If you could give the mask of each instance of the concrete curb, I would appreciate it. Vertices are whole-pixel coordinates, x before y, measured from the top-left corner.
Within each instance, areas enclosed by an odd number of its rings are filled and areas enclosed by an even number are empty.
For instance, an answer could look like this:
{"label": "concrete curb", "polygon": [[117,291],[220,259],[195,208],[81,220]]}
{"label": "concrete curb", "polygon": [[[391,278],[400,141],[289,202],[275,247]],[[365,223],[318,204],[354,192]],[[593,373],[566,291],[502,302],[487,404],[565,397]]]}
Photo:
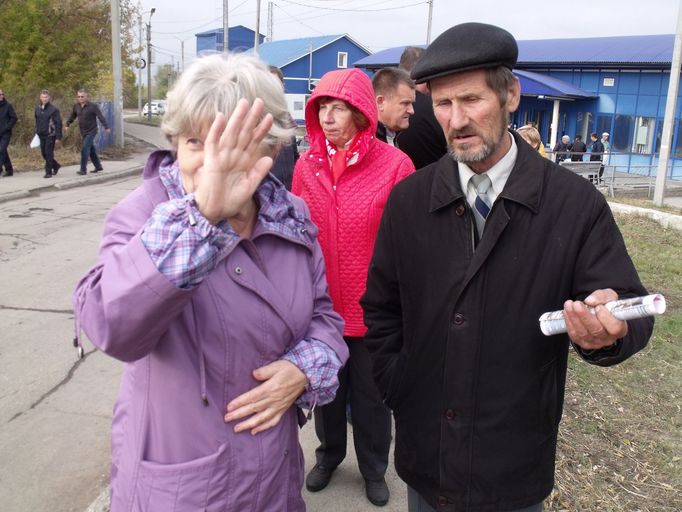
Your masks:
{"label": "concrete curb", "polygon": [[682,232],[682,215],[678,215],[657,210],[650,209],[618,203],[609,202],[609,206],[613,212],[637,215],[650,218],[660,223],[663,227],[675,229]]}
{"label": "concrete curb", "polygon": [[16,191],[12,191],[0,195],[0,203],[6,202],[31,196],[32,195],[31,191],[27,190],[20,190]]}
{"label": "concrete curb", "polygon": [[106,174],[98,174],[94,176],[90,175],[89,177],[82,177],[54,185],[51,188],[59,190],[65,190],[82,186],[85,186],[93,184],[98,184],[139,174],[143,171],[144,165],[140,164],[138,167]]}
{"label": "concrete curb", "polygon": [[110,489],[108,485],[105,490],[92,502],[84,512],[110,512]]}
{"label": "concrete curb", "polygon": [[99,184],[110,181],[122,179],[143,173],[144,163],[135,163],[132,167],[116,171],[109,172],[105,171],[101,174],[89,174],[86,176],[74,178],[70,178],[65,181],[36,186],[27,189],[15,190],[0,194],[0,203],[8,202],[13,200],[25,198],[38,195],[49,191],[66,190],[78,187]]}

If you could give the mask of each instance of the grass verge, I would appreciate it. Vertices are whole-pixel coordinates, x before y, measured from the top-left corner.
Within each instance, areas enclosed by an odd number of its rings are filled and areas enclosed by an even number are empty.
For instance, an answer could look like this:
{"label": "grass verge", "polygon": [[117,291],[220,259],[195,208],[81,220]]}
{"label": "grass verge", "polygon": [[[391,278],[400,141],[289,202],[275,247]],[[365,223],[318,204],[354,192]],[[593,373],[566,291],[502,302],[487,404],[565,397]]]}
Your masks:
{"label": "grass verge", "polygon": [[555,489],[548,500],[546,509],[551,511],[670,512],[682,510],[682,239],[678,230],[662,228],[656,221],[636,216],[618,215],[617,220],[625,239],[631,256],[647,289],[665,294],[668,306],[667,312],[657,320],[653,336],[647,348],[622,364],[611,368],[600,368],[586,364],[573,353],[570,358],[564,413],[560,430]]}

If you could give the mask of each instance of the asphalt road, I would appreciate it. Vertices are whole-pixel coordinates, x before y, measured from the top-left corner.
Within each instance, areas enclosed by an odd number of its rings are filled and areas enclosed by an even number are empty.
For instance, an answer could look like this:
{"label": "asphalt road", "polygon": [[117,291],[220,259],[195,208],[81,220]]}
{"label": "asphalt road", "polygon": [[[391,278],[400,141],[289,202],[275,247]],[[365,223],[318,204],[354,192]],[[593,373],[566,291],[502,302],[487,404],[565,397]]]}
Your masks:
{"label": "asphalt road", "polygon": [[[63,190],[48,190],[35,197],[22,198],[0,204],[0,263],[2,267],[0,282],[0,448],[0,511],[5,512],[82,512],[86,510],[105,510],[110,459],[109,438],[112,407],[120,378],[121,364],[89,347],[83,360],[78,361],[71,342],[73,335],[72,293],[79,278],[94,264],[105,214],[112,205],[136,187],[140,179],[136,176],[122,180]],[[391,462],[387,478],[392,494],[390,504],[380,509],[367,502],[349,436],[348,456],[335,474],[329,487],[320,493],[303,492],[309,511],[360,512],[377,510],[396,511],[407,509],[405,486],[397,477]],[[314,449],[317,443],[311,422],[301,430],[301,441],[306,459],[306,472],[314,465]],[[162,146],[166,143],[156,128],[126,123],[126,130],[134,136]]]}

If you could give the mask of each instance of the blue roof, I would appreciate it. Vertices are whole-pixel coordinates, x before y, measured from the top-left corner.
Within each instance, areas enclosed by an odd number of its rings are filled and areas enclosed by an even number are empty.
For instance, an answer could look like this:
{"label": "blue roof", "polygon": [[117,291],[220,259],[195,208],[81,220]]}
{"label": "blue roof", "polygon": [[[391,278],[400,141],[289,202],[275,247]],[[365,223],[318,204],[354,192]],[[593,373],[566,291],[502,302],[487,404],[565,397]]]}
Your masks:
{"label": "blue roof", "polygon": [[543,96],[547,98],[576,99],[582,99],[597,98],[598,94],[586,91],[567,82],[545,75],[529,71],[515,69],[513,72],[520,81],[522,95],[537,96]]}
{"label": "blue roof", "polygon": [[675,36],[671,34],[663,35],[625,36],[588,38],[531,40],[518,41],[519,49],[519,55],[517,67],[521,68],[542,66],[576,66],[587,67],[608,65],[612,66],[636,68],[669,68],[671,63]]}
{"label": "blue roof", "polygon": [[[576,67],[613,66],[635,68],[670,68],[675,36],[670,34],[659,35],[625,36],[586,38],[530,40],[518,41],[519,53],[517,68],[556,67]],[[400,46],[381,51],[355,62],[356,67],[376,69],[381,67],[397,65],[404,46]]]}
{"label": "blue roof", "polygon": [[302,38],[288,40],[274,41],[264,43],[259,46],[259,55],[262,60],[270,64],[281,68],[309,54],[311,50],[315,51],[339,39],[347,36],[342,34],[340,35],[332,35]]}
{"label": "blue roof", "polygon": [[[228,32],[228,37],[232,32],[247,31],[251,33],[255,35],[255,31],[243,25],[235,25],[229,27]],[[195,33],[195,36],[202,36],[219,34],[223,34],[223,27],[214,29],[213,29],[198,33]],[[263,34],[260,34],[263,38]]]}

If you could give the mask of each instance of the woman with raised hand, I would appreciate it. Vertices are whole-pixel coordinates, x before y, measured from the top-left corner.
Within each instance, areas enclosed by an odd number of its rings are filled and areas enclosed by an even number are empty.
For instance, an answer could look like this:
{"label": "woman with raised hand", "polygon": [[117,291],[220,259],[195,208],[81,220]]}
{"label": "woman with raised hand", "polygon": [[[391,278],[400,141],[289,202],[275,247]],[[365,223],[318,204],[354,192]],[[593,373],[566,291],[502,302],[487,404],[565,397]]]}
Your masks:
{"label": "woman with raised hand", "polygon": [[126,363],[114,414],[112,433],[111,511],[305,511],[302,494],[303,460],[297,429],[303,417],[299,407],[311,408],[331,401],[338,385],[337,373],[349,355],[342,338],[343,320],[332,309],[317,232],[303,201],[289,194],[279,181],[268,174],[278,147],[290,139],[289,119],[281,87],[257,58],[241,54],[207,56],[192,64],[169,93],[162,129],[172,144],[172,151],[154,151],[145,165],[143,184],[112,209],[107,218],[97,264],[79,283],[74,296],[77,325],[99,349]]}

